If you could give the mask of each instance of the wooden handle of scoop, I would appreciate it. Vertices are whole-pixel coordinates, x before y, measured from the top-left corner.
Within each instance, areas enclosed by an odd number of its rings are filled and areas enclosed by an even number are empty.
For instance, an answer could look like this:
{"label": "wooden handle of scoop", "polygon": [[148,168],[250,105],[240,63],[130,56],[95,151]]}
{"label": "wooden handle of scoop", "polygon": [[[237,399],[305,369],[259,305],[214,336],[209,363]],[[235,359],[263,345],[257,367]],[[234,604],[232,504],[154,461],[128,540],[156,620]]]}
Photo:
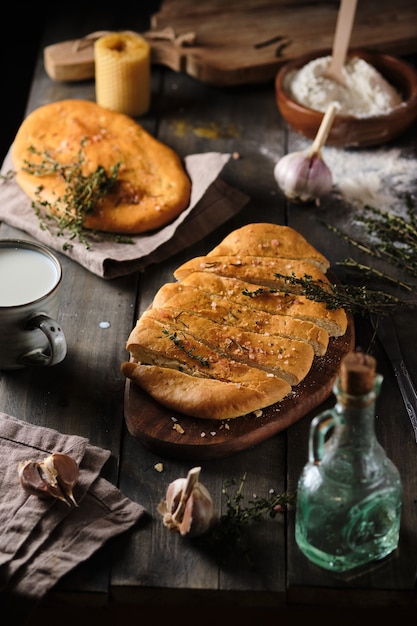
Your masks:
{"label": "wooden handle of scoop", "polygon": [[345,79],[342,72],[345,62],[351,36],[351,33],[356,12],[357,0],[341,0],[341,2],[338,14],[334,41],[333,43],[332,58],[329,66],[326,72],[326,76],[343,85],[345,84]]}

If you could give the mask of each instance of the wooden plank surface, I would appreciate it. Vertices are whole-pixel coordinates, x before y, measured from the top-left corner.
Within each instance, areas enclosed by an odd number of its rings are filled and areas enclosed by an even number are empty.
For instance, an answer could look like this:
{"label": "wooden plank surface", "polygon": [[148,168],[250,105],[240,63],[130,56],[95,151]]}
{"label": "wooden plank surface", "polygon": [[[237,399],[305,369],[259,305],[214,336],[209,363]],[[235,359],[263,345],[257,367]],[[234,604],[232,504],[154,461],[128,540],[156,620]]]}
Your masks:
{"label": "wooden plank surface", "polygon": [[[190,257],[205,253],[234,229],[252,221],[270,221],[295,227],[330,259],[338,275],[337,261],[352,255],[349,245],[330,235],[322,221],[351,230],[354,210],[334,193],[317,208],[290,205],[279,196],[273,176],[274,163],[282,155],[300,148],[300,136],[286,127],[277,111],[272,85],[262,84],[249,88],[241,84],[228,91],[194,79],[188,75],[155,67],[153,73],[153,98],[150,113],[140,120],[149,131],[183,155],[204,151],[237,152],[241,157],[229,163],[221,177],[251,197],[241,213],[206,238],[168,261],[125,279],[108,282],[90,274],[64,257],[65,288],[61,309],[70,344],[69,361],[48,372],[0,373],[0,403],[3,410],[34,423],[88,436],[92,443],[112,449],[112,456],[106,469],[107,475],[127,496],[144,505],[149,515],[141,525],[106,545],[62,581],[37,607],[38,621],[33,620],[30,626],[38,626],[57,614],[61,624],[88,624],[88,617],[100,615],[103,623],[119,623],[121,617],[139,619],[145,606],[151,606],[158,621],[164,608],[172,611],[204,606],[233,608],[235,618],[239,607],[256,607],[254,617],[258,620],[266,608],[273,607],[269,617],[283,616],[293,605],[297,614],[306,606],[310,618],[314,613],[321,618],[332,606],[340,612],[340,606],[360,607],[391,606],[402,608],[415,600],[414,579],[417,566],[416,472],[417,448],[392,369],[381,349],[375,353],[385,381],[378,406],[376,425],[380,441],[399,468],[404,481],[403,513],[400,548],[393,558],[360,576],[333,576],[309,564],[294,543],[294,510],[247,527],[231,560],[223,566],[198,545],[164,528],[156,508],[171,481],[186,474],[191,462],[187,459],[167,459],[143,446],[126,430],[123,413],[124,382],[117,368],[126,355],[124,344],[138,315],[148,306],[158,287],[172,278],[172,270]],[[295,491],[299,474],[307,459],[309,427],[314,414],[333,405],[330,397],[324,404],[269,439],[229,457],[202,460],[201,479],[213,495],[219,515],[227,510],[222,493],[224,481],[247,476],[244,498]],[[48,78],[39,57],[27,111],[47,102],[69,97],[94,98],[94,82],[58,85]],[[119,27],[122,23],[104,14],[82,18],[70,12],[64,20],[50,16],[45,44],[78,37],[93,29]],[[417,330],[414,312],[400,317],[401,341],[405,348],[417,344]],[[358,346],[369,347],[371,329],[361,317],[355,325]],[[415,136],[409,135],[393,146],[416,158]],[[408,348],[406,356],[410,372],[417,380],[417,351]],[[111,318],[111,327],[103,331],[97,324],[104,316]],[[123,25],[135,28],[137,22],[124,16]],[[5,237],[11,230],[3,223],[0,233]],[[161,462],[162,473],[154,468]],[[105,605],[106,613],[96,609]]]}
{"label": "wooden plank surface", "polygon": [[[335,2],[319,3],[315,2],[263,0],[220,0],[197,3],[192,0],[163,0],[160,11],[152,17],[152,31],[172,29],[177,36],[193,33],[196,39],[191,46],[179,45],[175,41],[152,40],[152,59],[177,71],[182,71],[202,81],[217,85],[229,86],[238,84],[263,82],[273,79],[280,66],[288,60],[315,50],[332,48],[339,4]],[[395,55],[411,54],[417,52],[417,4],[412,0],[399,0],[394,4],[388,0],[368,0],[358,4],[350,42],[350,47],[365,48]]]}

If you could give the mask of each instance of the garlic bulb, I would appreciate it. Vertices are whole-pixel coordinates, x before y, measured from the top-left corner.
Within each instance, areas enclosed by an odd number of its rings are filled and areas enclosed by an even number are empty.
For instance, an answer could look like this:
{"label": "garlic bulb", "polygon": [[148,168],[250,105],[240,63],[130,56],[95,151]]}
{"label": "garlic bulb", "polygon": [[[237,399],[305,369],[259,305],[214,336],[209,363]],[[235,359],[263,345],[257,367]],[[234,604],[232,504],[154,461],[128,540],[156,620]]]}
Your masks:
{"label": "garlic bulb", "polygon": [[216,520],[214,505],[210,494],[205,486],[199,482],[199,478],[201,467],[195,467],[188,472],[187,478],[178,478],[169,484],[166,493],[166,499],[160,502],[157,508],[158,512],[163,516],[163,522],[166,527],[172,530],[178,531],[181,535],[196,536],[204,534],[212,527]]}
{"label": "garlic bulb", "polygon": [[301,202],[317,201],[323,196],[329,193],[332,189],[333,181],[331,172],[321,156],[321,149],[326,140],[336,113],[336,108],[333,102],[328,107],[312,146],[306,150],[287,154],[278,161],[274,169],[274,177],[280,189],[289,200]]}
{"label": "garlic bulb", "polygon": [[77,483],[79,476],[79,468],[76,462],[68,455],[60,453],[52,453],[42,461],[29,460],[24,462],[20,462],[18,466],[18,474],[20,483],[25,490],[30,494],[43,498],[56,498],[63,501],[70,507],[78,506],[73,494],[73,487]]}
{"label": "garlic bulb", "polygon": [[312,154],[309,150],[290,153],[281,158],[276,165],[274,171],[274,176],[278,185],[288,199],[301,202],[307,202],[315,200],[329,193],[331,190],[333,182],[331,172],[319,154]]}

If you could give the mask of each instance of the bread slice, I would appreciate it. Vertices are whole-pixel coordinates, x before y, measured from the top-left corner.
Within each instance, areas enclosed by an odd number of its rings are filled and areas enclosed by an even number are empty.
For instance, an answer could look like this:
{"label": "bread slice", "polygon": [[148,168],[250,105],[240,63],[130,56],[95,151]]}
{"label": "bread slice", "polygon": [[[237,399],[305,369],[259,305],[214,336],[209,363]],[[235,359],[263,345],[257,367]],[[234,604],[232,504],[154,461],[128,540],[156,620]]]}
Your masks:
{"label": "bread slice", "polygon": [[144,313],[141,320],[141,325],[147,327],[147,321],[158,324],[163,332],[168,331],[171,337],[174,333],[178,340],[188,343],[191,337],[225,357],[272,373],[284,379],[291,385],[296,385],[309,373],[314,357],[314,350],[310,344],[291,338],[285,338],[281,336],[250,332],[233,326],[218,323],[191,313],[153,308]]}
{"label": "bread slice", "polygon": [[224,238],[222,242],[208,253],[208,256],[224,256],[228,255],[241,256],[262,256],[276,258],[304,260],[314,264],[324,273],[331,267],[328,259],[317,250],[298,232],[290,227],[271,223],[251,223],[232,232]]}
{"label": "bread slice", "polygon": [[[313,263],[309,261],[255,256],[231,256],[219,256],[207,255],[209,256],[196,257],[188,261],[175,270],[174,276],[179,282],[195,271],[212,273],[220,276],[237,278],[251,283],[269,286],[275,288],[284,288],[286,284],[285,278],[279,277],[295,276],[301,278],[309,277],[314,280],[325,284],[329,282],[324,273]],[[292,286],[292,290],[296,290],[296,286]]]}
{"label": "bread slice", "polygon": [[155,365],[146,365],[130,361],[122,363],[121,368],[122,373],[150,395],[157,403],[186,415],[207,419],[219,420],[235,418],[246,415],[282,400],[291,392],[291,386],[283,380],[267,373],[262,379],[244,380],[237,382],[228,381],[211,378],[200,378],[178,370]]}
{"label": "bread slice", "polygon": [[210,293],[196,287],[177,283],[165,283],[158,291],[154,297],[153,306],[172,311],[175,316],[183,312],[193,313],[209,320],[249,331],[255,333],[261,333],[295,339],[309,343],[312,347],[316,356],[322,356],[326,353],[329,342],[329,333],[317,324],[308,320],[303,320],[285,315],[275,315],[231,302],[227,299],[219,295]]}
{"label": "bread slice", "polygon": [[347,330],[347,317],[344,309],[327,309],[325,303],[310,300],[304,296],[288,294],[273,290],[266,286],[258,286],[238,279],[222,277],[202,272],[194,272],[186,277],[181,284],[197,287],[210,293],[215,293],[235,303],[249,306],[253,309],[267,312],[276,315],[288,315],[300,319],[314,322],[326,330],[331,337],[342,336]]}

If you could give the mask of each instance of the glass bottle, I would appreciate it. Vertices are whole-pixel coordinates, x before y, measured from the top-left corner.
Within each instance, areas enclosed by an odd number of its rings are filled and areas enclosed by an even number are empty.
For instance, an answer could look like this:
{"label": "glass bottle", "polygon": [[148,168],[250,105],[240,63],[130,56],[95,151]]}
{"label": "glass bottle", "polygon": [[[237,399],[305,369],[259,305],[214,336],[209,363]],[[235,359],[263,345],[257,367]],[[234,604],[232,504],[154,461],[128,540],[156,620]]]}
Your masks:
{"label": "glass bottle", "polygon": [[396,549],[399,540],[402,494],[401,478],[398,470],[377,440],[374,427],[375,402],[380,390],[383,378],[375,372],[375,358],[360,352],[351,352],[342,359],[340,374],[334,385],[334,391],[337,401],[335,407],[314,418],[310,426],[309,459],[303,470],[298,482],[295,529],[296,542],[303,553],[314,563],[326,569],[341,572],[384,558]]}

